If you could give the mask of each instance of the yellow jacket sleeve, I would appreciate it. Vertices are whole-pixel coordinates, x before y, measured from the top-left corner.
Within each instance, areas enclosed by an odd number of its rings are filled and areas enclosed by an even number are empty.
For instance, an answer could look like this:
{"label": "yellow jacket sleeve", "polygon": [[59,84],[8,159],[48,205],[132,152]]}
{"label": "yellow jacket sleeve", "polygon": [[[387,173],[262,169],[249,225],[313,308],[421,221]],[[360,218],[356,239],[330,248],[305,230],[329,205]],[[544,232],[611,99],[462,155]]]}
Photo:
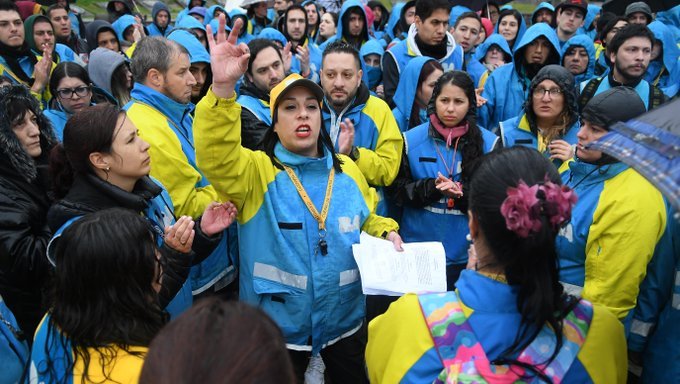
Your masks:
{"label": "yellow jacket sleeve", "polygon": [[377,215],[375,212],[379,198],[375,189],[369,186],[363,174],[357,166],[349,157],[343,155],[339,155],[343,163],[343,172],[351,177],[360,189],[364,199],[371,212],[362,226],[362,230],[373,236],[380,237],[384,237],[391,231],[398,231],[399,227],[397,223],[392,219]]}
{"label": "yellow jacket sleeve", "polygon": [[190,163],[182,148],[181,144],[176,134],[168,125],[167,118],[159,112],[148,106],[135,102],[127,111],[127,115],[139,130],[140,137],[151,145],[149,152],[152,160],[150,175],[158,180],[165,186],[173,202],[176,216],[187,215],[196,218],[203,214],[204,209],[213,201],[218,201],[218,196],[212,185],[207,185],[203,187],[196,187],[197,183],[202,179],[201,175]]}
{"label": "yellow jacket sleeve", "polygon": [[402,136],[395,119],[386,103],[376,97],[370,96],[363,110],[364,113],[371,117],[378,131],[378,139],[375,150],[364,148],[359,148],[360,155],[356,163],[370,185],[377,186],[389,186],[394,180],[398,174],[404,142]]}
{"label": "yellow jacket sleeve", "polygon": [[198,165],[211,182],[221,199],[232,201],[238,208],[238,218],[241,223],[246,222],[256,214],[261,204],[269,182],[273,181],[277,172],[264,152],[259,151],[255,152],[241,146],[241,106],[235,102],[235,95],[228,99],[218,98],[210,89],[207,94],[197,105],[194,123],[194,134]]}
{"label": "yellow jacket sleeve", "polygon": [[587,336],[578,354],[578,358],[594,384],[625,384],[627,380],[627,346],[622,323],[605,307],[597,304],[593,304],[593,316]]}
{"label": "yellow jacket sleeve", "polygon": [[620,319],[624,319],[630,310],[635,307],[640,285],[645,276],[647,265],[651,259],[656,245],[663,233],[666,223],[666,209],[660,192],[634,170],[628,169],[617,176],[605,182],[589,231],[586,245],[585,280],[582,297],[592,302],[605,306]]}

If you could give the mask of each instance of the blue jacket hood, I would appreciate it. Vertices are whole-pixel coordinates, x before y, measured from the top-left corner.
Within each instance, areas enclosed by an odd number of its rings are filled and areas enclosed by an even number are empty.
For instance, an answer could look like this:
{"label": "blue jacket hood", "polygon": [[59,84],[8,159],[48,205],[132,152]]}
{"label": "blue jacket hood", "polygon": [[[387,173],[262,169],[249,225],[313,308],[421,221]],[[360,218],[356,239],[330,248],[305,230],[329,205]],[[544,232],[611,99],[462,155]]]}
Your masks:
{"label": "blue jacket hood", "polygon": [[[209,25],[210,25],[214,36],[216,35],[219,29],[219,21],[218,19],[214,19],[210,21]],[[225,24],[225,29],[228,33],[229,32],[231,31],[231,27],[227,24]]]}
{"label": "blue jacket hood", "polygon": [[202,31],[206,32],[206,29],[204,25],[199,21],[193,17],[186,17],[186,16],[181,18],[181,20],[176,23],[175,28],[198,29],[202,30]]}
{"label": "blue jacket hood", "polygon": [[669,27],[674,33],[677,42],[680,43],[680,5],[679,5],[667,11],[659,12],[657,14],[656,20],[663,23]]}
{"label": "blue jacket hood", "polygon": [[400,21],[402,11],[406,3],[398,3],[394,5],[390,14],[385,32],[390,38],[391,40],[395,38],[394,33],[394,29]]}
{"label": "blue jacket hood", "polygon": [[357,7],[360,9],[364,17],[364,28],[362,33],[363,35],[363,41],[368,41],[370,38],[368,31],[368,20],[363,4],[360,0],[347,0],[342,6],[341,10],[339,14],[336,33],[336,39],[343,39],[343,17],[350,8]]}
{"label": "blue jacket hood", "polygon": [[460,15],[466,12],[470,12],[473,11],[469,8],[462,5],[456,5],[451,8],[450,12],[449,25],[450,28],[454,26],[456,21]]}
{"label": "blue jacket hood", "polygon": [[583,28],[587,31],[594,29],[594,25],[591,29],[591,24],[592,24],[596,17],[600,12],[601,11],[601,7],[593,4],[588,4],[587,7],[587,12],[585,17],[584,24]]}
{"label": "blue jacket hood", "polygon": [[[418,89],[417,85],[421,72],[422,68],[427,62],[435,59],[425,56],[419,56],[410,60],[402,73],[393,99],[395,106],[403,115],[407,123],[411,115],[411,114]],[[428,99],[425,103],[429,103]]]}
{"label": "blue jacket hood", "polygon": [[124,33],[127,28],[136,23],[134,16],[127,14],[118,18],[112,25],[115,31],[119,41],[124,41]]}
{"label": "blue jacket hood", "polygon": [[243,37],[249,34],[252,30],[251,22],[247,15],[247,13],[238,8],[234,8],[228,13],[230,20],[230,25],[233,25],[237,17],[242,17],[244,24],[239,35],[239,38]]}
{"label": "blue jacket hood", "polygon": [[553,5],[547,2],[541,2],[534,10],[532,13],[530,20],[532,25],[536,23],[535,20],[536,14],[542,9],[546,9],[550,10],[553,14],[554,16],[555,10],[555,9]]}
{"label": "blue jacket hood", "polygon": [[499,34],[492,34],[476,49],[474,58],[482,62],[486,54],[491,46],[495,45],[501,48],[502,51],[506,54],[509,59],[506,63],[512,62],[513,58],[512,52],[505,38]]}
{"label": "blue jacket hood", "polygon": [[595,65],[596,61],[594,43],[588,36],[581,34],[577,34],[568,40],[563,47],[562,56],[562,64],[564,64],[564,58],[570,47],[581,47],[585,48],[588,54],[589,62],[586,71],[582,74],[574,76],[577,85],[594,77]]}
{"label": "blue jacket hood", "polygon": [[513,62],[518,65],[524,62],[523,53],[526,46],[539,37],[545,37],[553,47],[553,51],[549,56],[545,64],[545,65],[552,64],[560,64],[561,58],[561,50],[559,40],[555,31],[546,23],[539,23],[527,29],[522,38],[514,47]]}
{"label": "blue jacket hood", "polygon": [[680,49],[677,44],[672,30],[667,26],[657,20],[649,24],[648,27],[653,33],[656,39],[662,41],[663,51],[663,63],[669,74],[672,73],[678,61],[678,57],[680,57]]}
{"label": "blue jacket hood", "polygon": [[262,31],[257,35],[257,39],[258,38],[273,40],[280,42],[284,47],[288,42],[284,35],[279,31],[271,27],[269,27],[262,29]]}
{"label": "blue jacket hood", "polygon": [[377,54],[382,58],[384,53],[384,49],[378,40],[372,39],[367,42],[361,47],[360,52],[360,57],[363,59],[364,56],[371,54]]}
{"label": "blue jacket hood", "polygon": [[190,63],[197,63],[199,62],[210,63],[210,56],[209,54],[201,42],[191,33],[185,30],[174,30],[168,37],[168,39],[176,42],[184,47],[189,51],[190,59]]}
{"label": "blue jacket hood", "polygon": [[[517,49],[518,45],[522,40],[527,30],[527,26],[525,21],[523,17],[522,16],[521,20],[515,40],[513,50]],[[494,28],[494,34],[499,34],[499,33],[498,29],[500,24],[500,19],[499,21]],[[546,23],[542,23],[540,24],[544,24]]]}
{"label": "blue jacket hood", "polygon": [[164,10],[168,12],[170,20],[172,19],[172,15],[168,7],[163,2],[159,1],[158,1],[153,5],[152,12],[152,22],[155,23],[156,17],[158,13],[162,10]]}
{"label": "blue jacket hood", "polygon": [[227,10],[226,12],[225,8],[219,5],[213,5],[207,9],[206,15],[204,19],[204,24],[207,25],[214,19],[214,15],[215,11],[219,9],[227,15],[227,21],[226,19],[227,24],[230,24],[229,16]]}

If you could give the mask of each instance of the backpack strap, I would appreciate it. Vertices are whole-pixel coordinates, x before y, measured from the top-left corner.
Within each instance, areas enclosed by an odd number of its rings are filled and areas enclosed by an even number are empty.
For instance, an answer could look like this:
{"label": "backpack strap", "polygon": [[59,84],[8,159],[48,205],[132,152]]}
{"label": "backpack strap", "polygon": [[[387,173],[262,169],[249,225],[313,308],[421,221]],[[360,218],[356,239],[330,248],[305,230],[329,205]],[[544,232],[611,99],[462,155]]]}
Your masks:
{"label": "backpack strap", "polygon": [[579,110],[582,111],[592,97],[593,97],[604,77],[599,77],[601,78],[596,78],[589,81],[585,86],[580,95],[578,100]]}
{"label": "backpack strap", "polygon": [[590,302],[580,299],[574,308],[565,317],[563,321],[563,342],[561,348],[553,360],[547,366],[541,363],[547,360],[556,347],[556,340],[554,330],[546,324],[529,346],[524,349],[517,360],[535,366],[551,379],[552,384],[560,384],[575,360],[586,338],[593,316],[593,308]]}
{"label": "backpack strap", "polygon": [[658,107],[666,101],[666,98],[662,91],[656,86],[649,83],[650,91],[648,112]]}

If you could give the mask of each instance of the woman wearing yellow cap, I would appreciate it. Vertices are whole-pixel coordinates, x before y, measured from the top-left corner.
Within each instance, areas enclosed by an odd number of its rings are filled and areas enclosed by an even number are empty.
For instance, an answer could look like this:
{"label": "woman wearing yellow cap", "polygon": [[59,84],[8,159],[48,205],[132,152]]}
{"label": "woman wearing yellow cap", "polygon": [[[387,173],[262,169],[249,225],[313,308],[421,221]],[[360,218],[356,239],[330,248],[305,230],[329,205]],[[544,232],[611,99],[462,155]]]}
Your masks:
{"label": "woman wearing yellow cap", "polygon": [[[223,198],[233,201],[238,207],[240,259],[240,298],[266,311],[282,329],[298,380],[302,382],[309,356],[321,353],[332,382],[367,383],[363,358],[366,340],[366,328],[364,322],[364,301],[357,266],[352,255],[351,245],[359,242],[360,231],[390,239],[399,250],[401,242],[396,221],[375,215],[376,195],[352,160],[334,153],[330,139],[322,128],[320,103],[324,94],[318,85],[295,74],[287,77],[270,92],[272,128],[264,138],[264,151],[252,151],[240,146],[240,106],[235,102],[234,85],[246,70],[249,54],[247,46],[235,43],[241,24],[238,20],[227,40],[223,29],[224,19],[220,16],[220,26],[216,42],[209,32],[213,83],[212,89],[197,106],[194,131],[199,166]],[[349,127],[343,127],[345,138],[352,134]]]}

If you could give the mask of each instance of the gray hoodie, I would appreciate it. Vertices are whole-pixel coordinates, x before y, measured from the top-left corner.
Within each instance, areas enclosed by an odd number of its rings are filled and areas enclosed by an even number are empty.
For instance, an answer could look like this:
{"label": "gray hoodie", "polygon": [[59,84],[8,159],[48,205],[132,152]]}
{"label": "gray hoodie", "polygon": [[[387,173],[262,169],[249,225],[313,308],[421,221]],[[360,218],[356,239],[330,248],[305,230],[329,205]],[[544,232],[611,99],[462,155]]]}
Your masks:
{"label": "gray hoodie", "polygon": [[99,47],[94,50],[90,53],[89,62],[87,68],[90,78],[95,85],[111,94],[111,78],[113,73],[119,66],[125,62],[125,58],[123,54]]}

